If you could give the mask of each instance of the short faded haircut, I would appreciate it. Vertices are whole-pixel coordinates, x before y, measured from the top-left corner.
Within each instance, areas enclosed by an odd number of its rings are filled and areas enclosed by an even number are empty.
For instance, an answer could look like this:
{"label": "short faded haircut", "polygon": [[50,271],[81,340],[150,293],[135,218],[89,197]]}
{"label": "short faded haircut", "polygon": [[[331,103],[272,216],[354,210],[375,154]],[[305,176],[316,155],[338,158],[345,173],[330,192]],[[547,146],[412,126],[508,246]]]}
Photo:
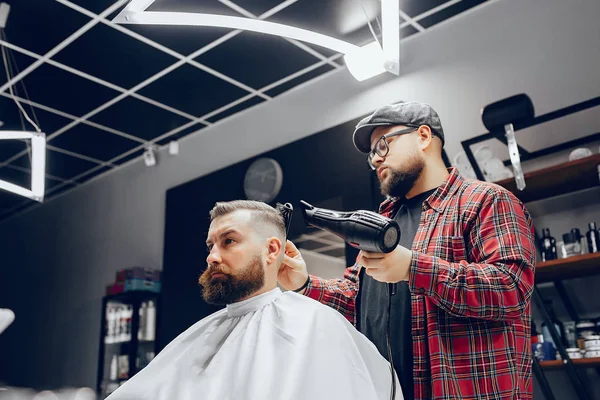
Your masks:
{"label": "short faded haircut", "polygon": [[284,219],[280,212],[271,206],[263,202],[250,200],[233,200],[235,201],[223,202],[217,202],[210,212],[210,217],[211,223],[215,219],[232,213],[241,210],[247,210],[251,212],[253,222],[260,224],[255,226],[256,229],[266,225],[275,228],[277,235],[285,244],[286,236],[286,229]]}

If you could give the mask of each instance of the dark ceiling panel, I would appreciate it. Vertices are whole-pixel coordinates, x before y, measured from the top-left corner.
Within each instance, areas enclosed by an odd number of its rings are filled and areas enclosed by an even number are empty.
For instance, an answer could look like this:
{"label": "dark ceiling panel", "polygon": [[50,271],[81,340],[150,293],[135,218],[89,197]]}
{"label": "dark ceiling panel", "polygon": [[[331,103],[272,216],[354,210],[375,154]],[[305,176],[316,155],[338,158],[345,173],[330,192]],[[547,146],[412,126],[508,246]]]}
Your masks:
{"label": "dark ceiling panel", "polygon": [[127,97],[104,110],[91,118],[91,120],[104,125],[138,137],[145,140],[150,140],[163,134],[168,131],[184,124],[190,120],[132,97]]}
{"label": "dark ceiling panel", "polygon": [[140,143],[118,135],[83,124],[79,124],[48,142],[51,145],[73,152],[104,161],[108,161],[125,152],[141,144]]}
{"label": "dark ceiling panel", "polygon": [[258,17],[268,11],[282,3],[285,0],[232,0],[233,3],[239,6],[253,14]]}
{"label": "dark ceiling panel", "polygon": [[331,65],[325,64],[296,78],[282,84],[266,92],[266,94],[273,97],[277,96],[299,85],[317,77],[334,69]]}
{"label": "dark ceiling panel", "polygon": [[151,40],[169,48],[181,54],[186,56],[202,48],[230,32],[232,30],[224,28],[201,27],[156,25],[127,25],[126,28],[144,36]]}
{"label": "dark ceiling panel", "polygon": [[6,33],[9,41],[19,46],[41,55],[45,54],[89,21],[89,18],[55,1],[24,0],[9,1],[11,8],[6,28]]}
{"label": "dark ceiling panel", "polygon": [[25,141],[17,140],[0,140],[0,163],[17,154],[22,151],[26,150],[27,146]]}
{"label": "dark ceiling panel", "polygon": [[[69,0],[70,2],[78,5],[81,7],[93,12],[97,14],[101,13],[115,3],[115,0]],[[61,7],[69,9],[68,7],[63,5],[59,4]],[[118,13],[120,10],[119,10],[114,13]],[[34,0],[37,1],[39,0]]]}
{"label": "dark ceiling panel", "polygon": [[[21,130],[34,131],[34,127],[23,117],[16,104],[12,98],[4,97],[0,97],[0,119],[4,124],[1,129],[8,130]],[[72,120],[58,115],[29,105],[21,102],[22,106],[33,121],[36,122],[41,130],[48,135],[71,122]]]}
{"label": "dark ceiling panel", "polygon": [[209,122],[214,123],[218,121],[240,112],[244,110],[252,107],[265,101],[262,97],[255,96],[216,115],[208,119]]}
{"label": "dark ceiling panel", "polygon": [[486,0],[463,0],[443,10],[425,18],[424,18],[418,22],[425,28],[429,28],[439,23],[455,16],[478,5],[486,2]]}
{"label": "dark ceiling panel", "polygon": [[121,165],[126,163],[142,155],[144,151],[143,149],[140,149],[128,155],[123,157],[116,161],[113,161],[113,164],[117,165]]}
{"label": "dark ceiling panel", "polygon": [[139,93],[193,115],[199,117],[234,101],[241,97],[245,96],[248,92],[208,73],[186,64],[178,68],[157,81],[142,89]]}
{"label": "dark ceiling panel", "polygon": [[31,175],[30,173],[8,167],[2,167],[0,170],[0,179],[19,186],[29,189],[31,188]]}
{"label": "dark ceiling panel", "polygon": [[319,46],[310,43],[302,42],[305,45],[309,47],[326,58],[329,58],[339,53],[333,50]]}
{"label": "dark ceiling panel", "polygon": [[416,17],[423,13],[428,11],[443,4],[448,2],[450,0],[400,0],[399,5],[401,10],[403,11],[411,17]]}
{"label": "dark ceiling panel", "polygon": [[211,13],[225,15],[240,15],[217,0],[204,0],[200,1],[196,0],[157,0],[146,10],[151,11],[163,11],[188,12]]}
{"label": "dark ceiling panel", "polygon": [[103,24],[99,24],[86,33],[57,55],[55,59],[60,62],[109,82],[128,89],[156,74],[178,60],[167,54]]}
{"label": "dark ceiling panel", "polygon": [[36,102],[73,115],[81,116],[98,107],[115,97],[121,93],[78,76],[47,64],[44,64],[38,68],[24,78],[24,81],[31,100]]}
{"label": "dark ceiling panel", "polygon": [[[11,78],[12,78],[31,65],[31,64],[37,60],[15,50],[5,47],[4,47],[7,57],[7,64],[9,64],[9,70]],[[3,84],[7,82],[7,75],[2,56],[0,55],[0,83]],[[22,97],[26,98],[24,91],[23,84],[20,82],[13,86],[13,90],[16,96]]]}
{"label": "dark ceiling panel", "polygon": [[[97,163],[92,162],[78,158],[62,153],[53,151],[48,149],[46,153],[46,173],[67,180],[72,178],[98,165]],[[31,163],[28,155],[24,155],[19,158],[11,163],[11,164],[30,169],[31,167]]]}
{"label": "dark ceiling panel", "polygon": [[103,166],[99,168],[82,177],[77,179],[77,183],[81,184],[90,180],[113,169],[112,167]]}
{"label": "dark ceiling panel", "polygon": [[256,89],[263,87],[319,61],[316,57],[297,47],[278,36],[261,34],[253,32],[243,32],[207,53],[200,56],[197,60],[202,63]]}

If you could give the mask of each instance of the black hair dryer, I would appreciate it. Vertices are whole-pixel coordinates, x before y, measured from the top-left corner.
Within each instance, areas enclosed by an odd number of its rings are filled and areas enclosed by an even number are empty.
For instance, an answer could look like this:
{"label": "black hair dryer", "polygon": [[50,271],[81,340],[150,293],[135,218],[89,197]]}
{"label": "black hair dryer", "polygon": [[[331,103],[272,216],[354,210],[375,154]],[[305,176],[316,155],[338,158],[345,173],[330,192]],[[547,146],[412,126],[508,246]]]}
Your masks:
{"label": "black hair dryer", "polygon": [[332,233],[341,238],[350,245],[360,250],[381,253],[388,253],[393,251],[397,247],[401,233],[398,224],[393,220],[376,213],[364,210],[360,210],[349,212],[342,212],[315,207],[304,201],[300,201],[302,207],[302,212],[304,219],[307,224]]}

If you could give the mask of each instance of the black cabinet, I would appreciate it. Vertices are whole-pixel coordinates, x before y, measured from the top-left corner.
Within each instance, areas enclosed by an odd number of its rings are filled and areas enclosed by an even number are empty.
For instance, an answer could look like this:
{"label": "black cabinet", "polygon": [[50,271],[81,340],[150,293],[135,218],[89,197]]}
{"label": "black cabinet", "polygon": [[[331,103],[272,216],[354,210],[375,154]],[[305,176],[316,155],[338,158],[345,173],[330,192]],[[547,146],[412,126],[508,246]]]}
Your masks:
{"label": "black cabinet", "polygon": [[154,358],[158,351],[157,340],[157,329],[158,319],[157,312],[160,300],[160,294],[148,291],[131,291],[103,297],[97,385],[97,391],[100,399],[103,399],[142,369]]}

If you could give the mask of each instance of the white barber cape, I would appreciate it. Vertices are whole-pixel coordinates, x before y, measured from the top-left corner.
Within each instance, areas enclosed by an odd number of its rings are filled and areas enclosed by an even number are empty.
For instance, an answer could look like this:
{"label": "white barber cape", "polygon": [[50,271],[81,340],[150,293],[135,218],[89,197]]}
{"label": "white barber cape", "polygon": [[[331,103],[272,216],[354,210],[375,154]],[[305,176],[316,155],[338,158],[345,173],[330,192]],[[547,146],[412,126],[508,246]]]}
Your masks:
{"label": "white barber cape", "polygon": [[[182,333],[161,351],[153,361],[109,396],[108,400],[302,400],[334,399],[355,400],[389,400],[391,396],[391,378],[390,365],[380,354],[373,343],[360,333],[337,311],[312,299],[293,292],[284,292],[277,288],[271,291],[231,305],[201,320]],[[401,389],[396,378],[396,400],[403,400]]]}

